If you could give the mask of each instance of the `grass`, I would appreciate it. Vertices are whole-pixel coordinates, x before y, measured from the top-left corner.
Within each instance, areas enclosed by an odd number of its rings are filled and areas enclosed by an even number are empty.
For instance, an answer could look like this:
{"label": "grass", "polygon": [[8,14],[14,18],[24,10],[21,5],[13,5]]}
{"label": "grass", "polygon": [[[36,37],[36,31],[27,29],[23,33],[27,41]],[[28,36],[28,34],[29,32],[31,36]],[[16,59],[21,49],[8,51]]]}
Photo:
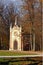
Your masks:
{"label": "grass", "polygon": [[28,65],[26,64],[33,65],[37,65],[34,63],[42,63],[42,58],[41,57],[37,57],[31,58],[27,57],[29,58],[0,58],[0,63],[4,63],[2,64],[5,65],[7,62],[8,64],[9,65],[21,65],[23,64],[26,65],[24,64]]}
{"label": "grass", "polygon": [[[37,62],[38,61],[39,62],[41,60],[41,58],[36,58],[36,57],[35,58],[30,58],[28,57],[28,58],[0,58],[0,63],[8,63],[8,65],[21,65],[24,64],[25,65],[25,64],[31,64],[31,65],[35,63],[35,61]],[[0,56],[20,56],[20,55],[37,55],[38,54],[32,51],[31,53],[30,51],[8,51],[8,50],[0,50]],[[5,64],[2,64],[5,65]],[[34,61],[34,60],[36,60]],[[2,65],[0,64],[0,65]],[[26,60],[26,61],[25,60]]]}
{"label": "grass", "polygon": [[26,63],[26,65],[31,63],[35,63],[34,62],[28,61],[20,61],[18,62],[10,62],[9,65],[15,65],[15,64],[19,65],[23,65],[24,64],[25,65]]}
{"label": "grass", "polygon": [[14,56],[25,55],[38,55],[35,53],[31,53],[27,51],[28,52],[24,51],[25,52],[21,51],[12,51],[4,50],[0,50],[0,56]]}

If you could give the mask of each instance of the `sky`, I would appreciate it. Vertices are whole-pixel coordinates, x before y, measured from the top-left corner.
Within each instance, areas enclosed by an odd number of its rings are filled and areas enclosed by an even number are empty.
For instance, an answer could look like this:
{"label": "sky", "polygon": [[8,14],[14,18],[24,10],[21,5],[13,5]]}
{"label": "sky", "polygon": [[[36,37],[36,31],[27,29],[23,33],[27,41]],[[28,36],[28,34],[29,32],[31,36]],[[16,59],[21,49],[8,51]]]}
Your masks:
{"label": "sky", "polygon": [[[20,12],[21,13],[20,15],[21,17],[23,12],[23,15],[29,12],[25,10],[22,10],[22,14],[21,11],[20,5],[22,5],[27,4],[23,1],[25,0],[0,0],[1,1],[6,5],[4,6],[8,5],[8,4],[13,2],[14,5],[17,13]],[[39,4],[37,3],[36,2],[34,7],[36,8],[37,7],[38,9]],[[39,0],[37,0],[38,3]],[[36,0],[35,0],[35,1],[36,1]]]}
{"label": "sky", "polygon": [[[14,4],[17,8],[21,5],[24,5],[25,4],[24,0],[0,0],[1,1],[6,5],[7,5],[12,2],[14,3]],[[39,2],[38,4],[39,0],[35,0],[36,4],[35,2],[35,7],[37,7],[38,9],[39,4]]]}
{"label": "sky", "polygon": [[[21,10],[20,5],[24,5],[26,3],[22,0],[0,0],[1,1],[5,4],[5,6],[12,2],[13,2],[16,9],[17,14],[19,12],[21,12]],[[25,14],[27,12],[24,10],[22,10],[23,14]],[[20,15],[22,15],[21,13]]]}
{"label": "sky", "polygon": [[8,3],[13,2],[17,5],[22,5],[23,3],[23,1],[21,0],[0,0],[1,1],[6,4],[10,4]]}

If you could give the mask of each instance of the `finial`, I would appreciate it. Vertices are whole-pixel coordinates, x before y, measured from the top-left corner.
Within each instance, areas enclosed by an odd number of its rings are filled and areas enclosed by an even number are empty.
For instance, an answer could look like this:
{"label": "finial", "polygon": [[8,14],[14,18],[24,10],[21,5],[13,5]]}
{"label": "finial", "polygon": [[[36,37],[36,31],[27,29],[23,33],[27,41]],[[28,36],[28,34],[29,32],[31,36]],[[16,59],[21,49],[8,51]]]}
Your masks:
{"label": "finial", "polygon": [[12,23],[10,23],[10,33],[12,30]]}
{"label": "finial", "polygon": [[15,25],[17,25],[17,15],[15,18]]}
{"label": "finial", "polygon": [[12,28],[12,23],[10,23],[10,27]]}

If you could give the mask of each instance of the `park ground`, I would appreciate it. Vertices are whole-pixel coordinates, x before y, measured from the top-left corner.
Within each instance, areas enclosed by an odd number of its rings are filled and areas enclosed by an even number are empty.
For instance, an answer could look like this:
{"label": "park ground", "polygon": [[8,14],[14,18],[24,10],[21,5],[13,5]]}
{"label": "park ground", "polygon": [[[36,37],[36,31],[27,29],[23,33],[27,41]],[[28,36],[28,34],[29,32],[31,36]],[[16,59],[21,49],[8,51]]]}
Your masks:
{"label": "park ground", "polygon": [[20,57],[12,58],[8,58],[10,57],[6,58],[0,58],[0,65],[43,65],[42,61],[42,57],[26,57],[18,58]]}
{"label": "park ground", "polygon": [[[42,65],[43,53],[43,52],[39,51],[12,51],[4,50],[0,50],[0,65],[4,65],[2,64],[7,65]],[[35,56],[34,57],[34,55],[35,55]],[[38,57],[38,55],[39,55],[39,56]],[[24,58],[24,56],[25,56],[25,57]],[[27,56],[27,57],[26,58],[26,56]]]}
{"label": "park ground", "polygon": [[0,56],[15,56],[26,55],[42,55],[43,57],[43,52],[41,51],[14,51],[4,50],[0,50]]}

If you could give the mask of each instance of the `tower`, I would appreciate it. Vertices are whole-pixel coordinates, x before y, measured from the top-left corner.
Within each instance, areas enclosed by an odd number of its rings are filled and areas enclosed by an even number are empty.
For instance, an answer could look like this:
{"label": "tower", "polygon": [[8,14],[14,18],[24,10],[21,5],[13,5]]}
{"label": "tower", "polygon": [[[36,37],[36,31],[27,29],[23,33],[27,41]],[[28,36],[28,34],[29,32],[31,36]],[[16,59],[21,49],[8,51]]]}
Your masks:
{"label": "tower", "polygon": [[12,23],[10,26],[10,39],[9,50],[17,50],[21,51],[21,26],[20,28],[17,24],[17,16],[15,19],[15,23],[13,29],[12,27]]}

